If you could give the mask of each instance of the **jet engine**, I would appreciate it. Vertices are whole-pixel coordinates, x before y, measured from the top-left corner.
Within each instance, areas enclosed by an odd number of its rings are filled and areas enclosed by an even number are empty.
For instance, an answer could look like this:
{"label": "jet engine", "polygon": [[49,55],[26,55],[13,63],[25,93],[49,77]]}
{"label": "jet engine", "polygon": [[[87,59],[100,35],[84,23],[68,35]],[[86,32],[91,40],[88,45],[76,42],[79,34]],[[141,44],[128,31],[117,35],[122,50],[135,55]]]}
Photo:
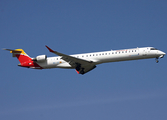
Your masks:
{"label": "jet engine", "polygon": [[38,57],[31,59],[34,61],[40,62],[44,62],[47,58],[47,56],[45,55],[41,55],[37,56]]}

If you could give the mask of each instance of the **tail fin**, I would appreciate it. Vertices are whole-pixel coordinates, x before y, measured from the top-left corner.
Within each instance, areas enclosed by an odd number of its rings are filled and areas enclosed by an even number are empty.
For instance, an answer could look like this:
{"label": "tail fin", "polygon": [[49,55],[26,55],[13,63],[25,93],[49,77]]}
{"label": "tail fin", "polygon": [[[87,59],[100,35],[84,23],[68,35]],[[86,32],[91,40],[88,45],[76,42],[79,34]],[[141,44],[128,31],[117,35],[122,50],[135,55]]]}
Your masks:
{"label": "tail fin", "polygon": [[27,61],[31,61],[32,59],[25,53],[23,49],[17,49],[13,50],[9,49],[3,49],[6,50],[10,51],[11,54],[12,52],[13,57],[17,57],[20,63],[26,62]]}

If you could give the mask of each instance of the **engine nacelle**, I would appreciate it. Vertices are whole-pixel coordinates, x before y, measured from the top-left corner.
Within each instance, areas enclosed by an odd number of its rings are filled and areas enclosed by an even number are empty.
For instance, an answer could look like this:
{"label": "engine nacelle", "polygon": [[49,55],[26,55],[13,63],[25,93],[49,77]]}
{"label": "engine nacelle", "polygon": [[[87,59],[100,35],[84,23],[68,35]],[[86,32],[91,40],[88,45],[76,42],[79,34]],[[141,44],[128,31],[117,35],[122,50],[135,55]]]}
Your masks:
{"label": "engine nacelle", "polygon": [[47,56],[45,55],[41,55],[37,56],[38,57],[31,59],[34,61],[40,62],[44,62],[47,58]]}

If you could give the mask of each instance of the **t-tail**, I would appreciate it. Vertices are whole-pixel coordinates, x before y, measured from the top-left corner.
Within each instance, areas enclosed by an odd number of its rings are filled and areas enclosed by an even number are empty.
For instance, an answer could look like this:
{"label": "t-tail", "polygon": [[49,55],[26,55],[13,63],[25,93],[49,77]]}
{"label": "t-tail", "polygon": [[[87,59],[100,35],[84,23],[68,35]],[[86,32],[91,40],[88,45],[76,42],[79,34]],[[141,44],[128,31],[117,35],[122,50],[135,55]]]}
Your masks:
{"label": "t-tail", "polygon": [[10,54],[11,52],[13,57],[17,57],[18,61],[19,59],[20,64],[18,64],[18,66],[25,67],[29,68],[42,69],[37,63],[33,61],[33,59],[26,54],[23,49],[17,49],[13,50],[9,49],[3,49],[6,50],[10,51]]}

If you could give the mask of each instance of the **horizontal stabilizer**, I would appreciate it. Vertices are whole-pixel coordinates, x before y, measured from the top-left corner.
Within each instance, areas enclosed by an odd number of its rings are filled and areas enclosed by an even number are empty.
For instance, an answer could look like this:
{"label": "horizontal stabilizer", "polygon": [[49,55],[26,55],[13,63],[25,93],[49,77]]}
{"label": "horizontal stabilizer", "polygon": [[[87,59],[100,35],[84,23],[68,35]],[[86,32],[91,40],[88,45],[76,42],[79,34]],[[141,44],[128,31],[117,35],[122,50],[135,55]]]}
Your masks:
{"label": "horizontal stabilizer", "polygon": [[4,48],[3,50],[11,51],[9,52],[12,53],[21,53],[22,51],[21,50],[17,50],[7,49]]}
{"label": "horizontal stabilizer", "polygon": [[21,55],[20,54],[27,56],[28,56],[24,51],[23,49],[16,49],[14,50],[10,49],[6,49],[4,48],[3,50],[11,51],[9,52],[12,53],[13,57],[16,57],[16,53],[17,54]]}

